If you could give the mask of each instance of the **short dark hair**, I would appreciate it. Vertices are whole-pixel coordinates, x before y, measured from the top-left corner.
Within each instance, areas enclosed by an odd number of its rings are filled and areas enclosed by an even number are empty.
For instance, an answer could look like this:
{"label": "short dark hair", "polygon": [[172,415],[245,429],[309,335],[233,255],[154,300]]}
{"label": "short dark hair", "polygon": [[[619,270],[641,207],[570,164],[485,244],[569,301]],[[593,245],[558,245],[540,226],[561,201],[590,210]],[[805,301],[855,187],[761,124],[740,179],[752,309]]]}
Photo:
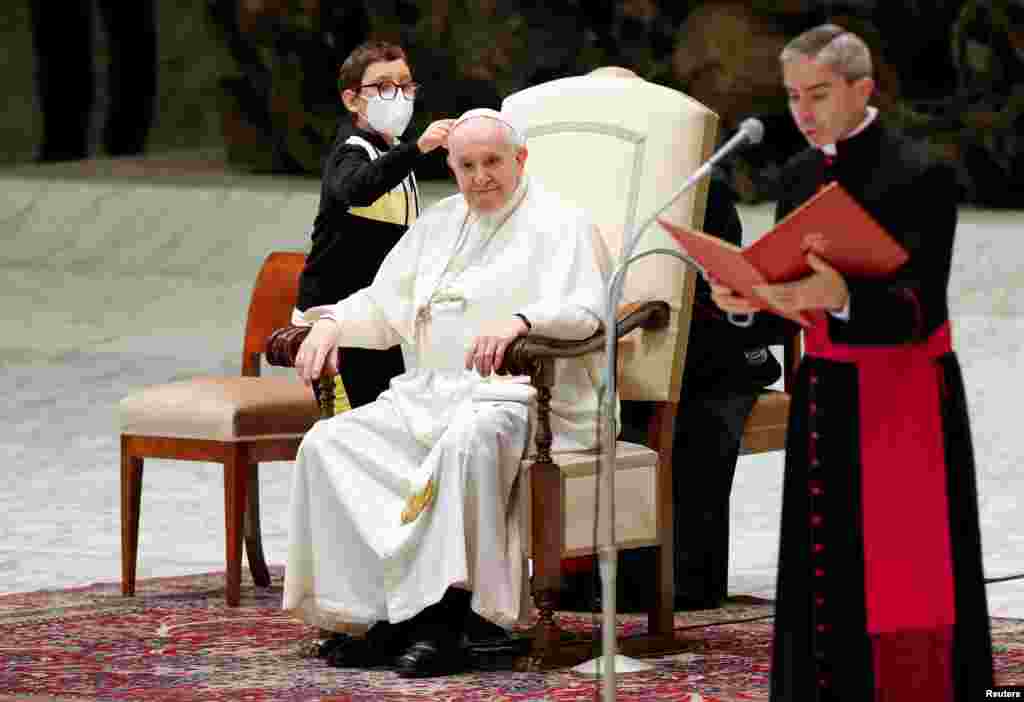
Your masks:
{"label": "short dark hair", "polygon": [[789,42],[780,54],[780,62],[785,63],[801,55],[832,68],[847,80],[852,81],[871,76],[873,71],[870,51],[865,42],[857,35],[839,26],[832,24],[825,24],[808,30]]}
{"label": "short dark hair", "polygon": [[367,67],[374,63],[404,60],[408,65],[408,60],[405,52],[400,46],[383,41],[376,40],[363,43],[352,51],[341,66],[339,72],[338,82],[339,92],[349,89],[358,91]]}

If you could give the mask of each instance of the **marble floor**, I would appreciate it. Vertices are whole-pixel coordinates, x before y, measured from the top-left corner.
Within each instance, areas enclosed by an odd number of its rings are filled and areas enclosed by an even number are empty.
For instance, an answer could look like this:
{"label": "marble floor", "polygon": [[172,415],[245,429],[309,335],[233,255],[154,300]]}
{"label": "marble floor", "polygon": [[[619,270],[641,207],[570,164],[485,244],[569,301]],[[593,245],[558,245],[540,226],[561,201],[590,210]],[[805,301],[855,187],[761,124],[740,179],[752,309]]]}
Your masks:
{"label": "marble floor", "polygon": [[[0,172],[0,444],[7,480],[0,487],[0,593],[120,580],[118,399],[140,387],[199,374],[235,374],[239,371],[242,330],[250,286],[263,256],[272,249],[306,249],[309,224],[318,202],[315,181],[203,173],[201,168],[125,174],[97,168],[73,170],[28,166]],[[1024,212],[962,211],[951,288],[952,318],[968,389],[977,457],[986,576],[998,579],[1024,573],[1024,520],[1017,501],[1024,493],[1024,435],[1019,426],[1019,366],[1024,360],[1024,269],[1020,236]],[[222,570],[224,541],[222,476],[216,464],[148,460],[144,479],[138,577]],[[772,596],[777,548],[782,454],[742,457],[733,495],[730,591]],[[270,562],[283,563],[287,538],[285,523],[291,465],[287,462],[264,464],[261,474],[265,550]],[[1024,617],[1024,578],[989,584],[990,612],[997,616]],[[770,206],[741,208],[748,239],[767,228]],[[452,190],[449,183],[426,183],[423,190],[431,201]]]}

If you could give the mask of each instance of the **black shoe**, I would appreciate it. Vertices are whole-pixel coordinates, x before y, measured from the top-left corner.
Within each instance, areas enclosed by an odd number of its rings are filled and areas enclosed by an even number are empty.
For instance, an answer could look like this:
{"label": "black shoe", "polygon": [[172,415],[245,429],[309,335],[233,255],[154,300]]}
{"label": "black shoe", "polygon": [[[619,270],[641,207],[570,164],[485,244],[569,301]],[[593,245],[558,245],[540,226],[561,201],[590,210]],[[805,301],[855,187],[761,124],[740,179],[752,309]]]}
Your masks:
{"label": "black shoe", "polygon": [[460,672],[465,669],[465,658],[463,649],[459,644],[463,637],[463,627],[470,610],[471,592],[459,588],[449,587],[440,601],[423,609],[407,622],[409,642],[394,662],[399,676],[412,678],[442,676]]}
{"label": "black shoe", "polygon": [[468,667],[475,670],[494,671],[515,669],[516,659],[528,654],[532,646],[532,638],[514,635],[502,627],[489,621],[471,610],[466,619],[465,628],[462,640],[462,646]]}
{"label": "black shoe", "polygon": [[437,640],[422,640],[412,643],[395,661],[396,670],[399,676],[405,678],[420,678],[444,676],[463,672],[466,668],[465,656],[462,649],[454,643]]}
{"label": "black shoe", "polygon": [[470,609],[465,619],[463,631],[463,645],[467,646],[481,644],[506,642],[510,637],[509,631],[483,617]]}
{"label": "black shoe", "polygon": [[331,667],[346,668],[366,668],[379,667],[385,663],[364,637],[353,637],[346,634],[337,634],[321,644],[318,655]]}
{"label": "black shoe", "polygon": [[532,647],[532,638],[513,635],[506,632],[504,638],[500,640],[494,639],[484,642],[473,642],[465,646],[464,653],[467,666],[473,670],[484,671],[505,671],[514,670],[519,659],[529,654]]}
{"label": "black shoe", "polygon": [[346,641],[353,638],[345,634],[332,634],[326,638],[318,641],[314,644],[315,657],[326,660],[337,647],[345,645]]}
{"label": "black shoe", "polygon": [[395,659],[409,644],[407,624],[394,624],[384,621],[379,621],[370,628],[364,637],[353,637],[346,634],[338,633],[321,643],[318,648],[318,657],[323,658],[331,667],[352,668],[371,668],[386,667],[392,665]]}

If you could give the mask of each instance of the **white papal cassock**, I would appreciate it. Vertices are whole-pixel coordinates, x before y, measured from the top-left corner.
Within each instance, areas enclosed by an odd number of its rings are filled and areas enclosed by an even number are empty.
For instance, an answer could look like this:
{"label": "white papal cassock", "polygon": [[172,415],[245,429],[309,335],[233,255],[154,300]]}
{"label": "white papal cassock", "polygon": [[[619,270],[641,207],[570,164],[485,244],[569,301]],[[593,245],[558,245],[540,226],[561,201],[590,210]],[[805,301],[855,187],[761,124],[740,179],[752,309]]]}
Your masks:
{"label": "white papal cassock", "polygon": [[[296,462],[289,515],[290,531],[283,606],[318,627],[359,633],[378,620],[403,621],[441,598],[450,584],[473,590],[471,608],[489,620],[508,627],[528,614],[525,563],[518,505],[519,464],[530,444],[534,390],[522,379],[486,379],[464,368],[466,350],[483,324],[522,313],[532,324],[532,334],[567,339],[585,339],[601,325],[607,257],[600,239],[587,217],[524,176],[506,207],[483,217],[470,213],[461,193],[443,200],[425,213],[386,257],[372,285],[319,312],[340,322],[343,364],[345,347],[386,348],[402,342],[410,367],[376,401],[316,424],[303,440]],[[555,451],[595,446],[600,360],[558,360],[551,407]]]}

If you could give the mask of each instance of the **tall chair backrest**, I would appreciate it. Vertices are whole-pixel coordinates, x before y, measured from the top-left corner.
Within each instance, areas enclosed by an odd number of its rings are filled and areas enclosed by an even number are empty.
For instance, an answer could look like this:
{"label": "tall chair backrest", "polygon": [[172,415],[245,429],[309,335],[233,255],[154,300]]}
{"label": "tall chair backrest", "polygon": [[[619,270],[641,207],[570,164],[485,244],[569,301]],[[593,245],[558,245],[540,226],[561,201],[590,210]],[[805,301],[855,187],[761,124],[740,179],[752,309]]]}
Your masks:
{"label": "tall chair backrest", "polygon": [[289,325],[298,293],[299,278],[304,266],[306,257],[303,252],[278,251],[268,254],[258,274],[252,293],[248,310],[243,349],[242,374],[246,376],[258,376],[260,372],[260,356],[264,351],[268,337],[276,330]]}
{"label": "tall chair backrest", "polygon": [[[715,143],[718,117],[710,110],[681,92],[643,80],[625,69],[609,67],[581,76],[559,79],[522,90],[505,98],[501,109],[526,131],[529,153],[525,171],[589,213],[598,226],[617,266],[625,237],[660,208],[711,153]],[[675,402],[679,396],[695,281],[694,273],[675,258],[657,255],[639,260],[629,268],[622,303],[659,299],[670,303],[673,312],[668,329],[639,332],[619,349],[622,362],[619,384],[620,398]],[[707,193],[706,179],[679,199],[661,215],[671,221],[698,228],[702,226]],[[635,253],[654,248],[676,249],[673,239],[655,222],[644,231]]]}

